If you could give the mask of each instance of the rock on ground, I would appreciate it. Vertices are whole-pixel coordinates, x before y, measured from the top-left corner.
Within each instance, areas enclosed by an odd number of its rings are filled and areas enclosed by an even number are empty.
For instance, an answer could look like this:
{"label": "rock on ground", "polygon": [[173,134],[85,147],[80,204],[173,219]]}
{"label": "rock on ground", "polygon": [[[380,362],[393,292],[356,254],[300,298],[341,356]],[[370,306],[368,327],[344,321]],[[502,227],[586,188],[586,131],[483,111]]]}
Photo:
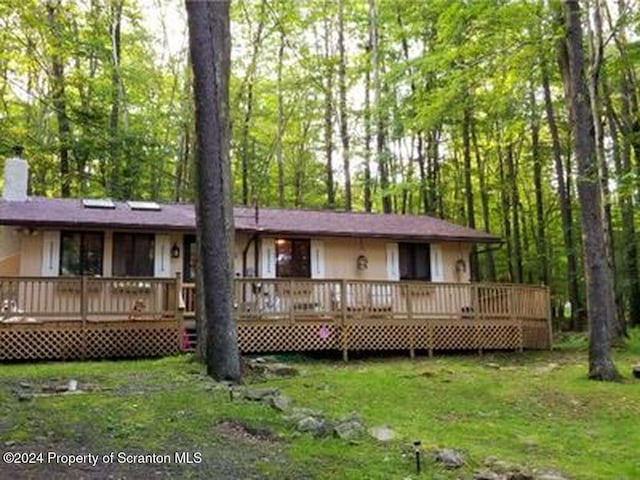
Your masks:
{"label": "rock on ground", "polygon": [[314,436],[319,437],[327,436],[331,431],[331,427],[326,420],[316,417],[309,416],[301,419],[297,423],[297,430],[301,432],[305,432],[312,433]]}
{"label": "rock on ground", "polygon": [[283,412],[289,411],[291,407],[292,401],[289,397],[282,395],[277,395],[279,396],[269,397],[269,405],[273,408],[278,411]]}
{"label": "rock on ground", "polygon": [[388,427],[383,425],[384,426],[376,426],[369,429],[369,434],[378,441],[385,442],[393,440],[396,436],[396,432]]}
{"label": "rock on ground", "polygon": [[339,437],[345,440],[354,440],[363,436],[366,430],[362,422],[355,419],[348,419],[348,420],[339,422],[334,428],[334,433]]}
{"label": "rock on ground", "polygon": [[244,398],[248,400],[261,401],[269,397],[275,397],[280,395],[279,389],[275,388],[262,388],[260,389],[247,389],[244,393]]}
{"label": "rock on ground", "polygon": [[434,451],[434,457],[437,462],[442,463],[445,468],[452,469],[458,468],[462,467],[465,463],[462,453],[452,449],[442,449]]}

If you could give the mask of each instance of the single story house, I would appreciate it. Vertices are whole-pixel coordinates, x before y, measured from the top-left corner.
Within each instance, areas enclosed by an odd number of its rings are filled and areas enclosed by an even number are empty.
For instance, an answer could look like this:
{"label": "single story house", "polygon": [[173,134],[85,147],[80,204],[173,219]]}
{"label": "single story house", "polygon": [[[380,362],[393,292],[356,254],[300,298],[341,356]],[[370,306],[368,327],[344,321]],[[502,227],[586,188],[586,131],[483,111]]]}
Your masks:
{"label": "single story house", "polygon": [[[547,288],[470,283],[469,256],[473,244],[492,244],[501,241],[498,237],[432,217],[345,212],[238,207],[234,208],[237,323],[240,345],[243,351],[326,349],[350,350],[398,348],[416,349],[459,348],[519,348],[548,346],[548,295]],[[136,201],[119,202],[106,199],[52,199],[27,196],[28,164],[19,157],[5,160],[4,190],[0,206],[0,299],[4,313],[0,325],[0,358],[24,358],[161,354],[185,344],[181,337],[195,313],[194,284],[197,261],[195,212],[193,205]],[[40,332],[47,349],[32,345],[16,347],[16,332]],[[70,348],[59,345],[66,337],[72,337]],[[153,344],[141,349],[130,345]],[[143,336],[134,333],[144,327]]]}

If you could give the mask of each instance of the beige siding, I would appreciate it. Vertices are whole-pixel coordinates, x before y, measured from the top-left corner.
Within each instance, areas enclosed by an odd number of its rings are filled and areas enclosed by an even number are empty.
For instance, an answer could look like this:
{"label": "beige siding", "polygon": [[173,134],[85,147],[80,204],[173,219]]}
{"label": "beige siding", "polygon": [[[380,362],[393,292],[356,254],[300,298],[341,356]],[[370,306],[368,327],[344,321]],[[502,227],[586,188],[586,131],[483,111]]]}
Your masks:
{"label": "beige siding", "polygon": [[[235,234],[234,261],[234,272],[236,277],[243,277],[243,252],[251,238],[249,235],[243,234]],[[255,242],[252,241],[246,256],[247,269],[253,269],[254,261],[254,254]]]}
{"label": "beige siding", "polygon": [[[444,282],[469,282],[470,280],[469,258],[470,250],[470,245],[462,243],[443,243],[442,246],[443,257],[444,277]],[[464,273],[456,269],[456,264],[460,259],[464,261],[465,265]]]}
{"label": "beige siding", "polygon": [[24,234],[20,236],[21,247],[20,252],[20,276],[41,276],[42,268],[42,260],[43,238],[41,231],[35,231],[30,234]]}
{"label": "beige siding", "polygon": [[[326,238],[325,242],[326,278],[341,278],[359,280],[387,280],[386,254],[386,245],[389,241],[373,239],[337,238]],[[360,255],[366,256],[368,260],[368,268],[364,270],[357,270],[357,260]]]}
{"label": "beige siding", "polygon": [[168,233],[170,238],[170,246],[172,249],[174,245],[178,245],[180,252],[180,256],[176,258],[171,257],[170,264],[171,276],[175,277],[176,273],[182,273],[183,269],[183,263],[184,247],[183,234],[181,233],[171,232],[173,233]]}
{"label": "beige siding", "polygon": [[[329,279],[374,280],[387,280],[386,246],[390,240],[380,239],[365,239],[334,237],[323,237],[325,252],[325,277]],[[469,259],[470,245],[462,243],[442,243],[444,278],[444,282],[469,282]],[[366,256],[368,260],[368,267],[365,271],[357,269],[357,260],[360,255]],[[464,272],[457,272],[455,263],[460,259],[464,260],[466,268]]]}
{"label": "beige siding", "polygon": [[16,228],[12,227],[0,227],[0,276],[10,276],[19,274],[20,264],[20,242],[19,238],[20,234]]}
{"label": "beige siding", "polygon": [[[382,239],[366,239],[331,237],[323,237],[325,252],[325,277],[331,279],[372,280],[387,280],[386,246],[390,241]],[[3,227],[0,231],[0,275],[18,274],[24,276],[39,276],[41,271],[42,251],[42,234],[38,231],[29,234],[13,233],[13,228]],[[469,266],[470,245],[462,243],[442,243],[444,278],[444,282],[468,282],[470,277]],[[234,272],[237,277],[243,276],[243,253],[251,237],[245,234],[237,234],[235,238],[234,255]],[[175,275],[183,270],[183,257],[184,253],[183,234],[174,232],[158,232],[170,235],[171,247],[175,244],[180,248],[180,258],[171,258],[171,274]],[[105,231],[104,241],[103,276],[112,275],[113,230]],[[249,245],[246,257],[247,274],[252,275],[254,268],[255,241]],[[365,271],[357,269],[357,259],[361,254],[368,258],[368,267]],[[465,272],[456,269],[456,262],[461,259],[465,261]]]}

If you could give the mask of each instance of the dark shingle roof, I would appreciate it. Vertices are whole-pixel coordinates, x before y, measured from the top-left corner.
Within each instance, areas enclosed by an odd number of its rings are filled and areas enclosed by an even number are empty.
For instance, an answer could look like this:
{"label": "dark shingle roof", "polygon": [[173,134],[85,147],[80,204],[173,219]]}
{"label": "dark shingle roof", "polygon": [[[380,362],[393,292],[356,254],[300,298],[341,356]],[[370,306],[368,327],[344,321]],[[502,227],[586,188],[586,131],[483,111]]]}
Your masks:
{"label": "dark shingle roof", "polygon": [[[498,237],[428,216],[422,216],[283,209],[259,208],[257,224],[255,208],[235,207],[234,212],[236,231],[256,232],[286,235],[312,235],[370,237],[400,239],[448,240],[490,243],[501,241]],[[132,210],[125,202],[115,202],[115,209],[85,208],[80,199],[49,199],[34,197],[22,202],[11,202],[0,200],[0,224],[45,227],[74,228],[106,228],[121,229],[195,231],[195,212],[192,204],[162,204],[159,211]]]}

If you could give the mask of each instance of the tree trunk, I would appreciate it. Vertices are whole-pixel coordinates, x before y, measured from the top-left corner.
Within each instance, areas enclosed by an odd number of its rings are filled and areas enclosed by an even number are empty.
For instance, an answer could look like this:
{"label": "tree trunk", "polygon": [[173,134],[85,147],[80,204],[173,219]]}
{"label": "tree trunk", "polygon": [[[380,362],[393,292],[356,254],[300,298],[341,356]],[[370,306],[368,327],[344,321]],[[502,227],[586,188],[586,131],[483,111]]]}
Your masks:
{"label": "tree trunk", "polygon": [[369,0],[369,28],[371,43],[371,70],[373,75],[374,105],[374,113],[376,128],[376,152],[378,167],[378,171],[382,201],[382,208],[384,213],[391,213],[393,209],[392,200],[389,190],[389,173],[388,156],[386,148],[386,128],[381,104],[382,98],[382,88],[380,76],[381,65],[380,58],[378,28],[376,6],[376,0]]}
{"label": "tree trunk", "polygon": [[588,78],[587,83],[593,118],[594,136],[596,157],[600,172],[601,186],[604,203],[604,221],[605,243],[607,250],[607,258],[613,277],[613,281],[617,311],[615,324],[610,325],[612,337],[618,339],[626,335],[622,290],[617,272],[614,252],[615,248],[612,221],[612,200],[609,188],[609,170],[605,150],[602,100],[600,93],[600,74],[604,60],[604,45],[602,35],[602,21],[600,0],[594,0],[592,21],[586,22],[588,30],[589,58]]}
{"label": "tree trunk", "polygon": [[516,162],[514,158],[514,146],[510,143],[507,148],[506,158],[507,182],[509,192],[508,199],[509,197],[513,236],[513,257],[514,274],[513,281],[516,283],[522,283],[524,278],[523,271],[523,261],[521,237],[520,214],[520,204],[517,179],[517,169]]}
{"label": "tree trunk", "polygon": [[[475,153],[478,176],[479,190],[481,199],[483,226],[484,230],[489,233],[491,232],[490,215],[490,192],[487,187],[486,180],[485,166],[481,155],[476,133],[475,122],[472,125],[471,135]],[[485,258],[485,272],[484,279],[491,281],[496,281],[496,273],[495,262],[492,249],[488,249],[484,252]]]}
{"label": "tree trunk", "polygon": [[513,242],[512,238],[510,216],[511,218],[511,204],[507,187],[509,181],[507,175],[505,174],[504,157],[500,143],[498,146],[499,178],[501,187],[501,200],[504,238],[506,243],[506,247],[507,253],[506,257],[507,262],[508,278],[509,282],[514,282],[513,247]]}
{"label": "tree trunk", "polygon": [[[465,192],[466,210],[467,224],[472,230],[476,228],[473,190],[472,185],[471,145],[472,114],[469,107],[465,107],[463,113],[462,133],[463,147],[464,176],[465,178]],[[476,281],[479,279],[477,249],[475,245],[472,245],[470,255],[470,275],[471,281]]]}
{"label": "tree trunk", "polygon": [[[632,325],[634,317],[639,314],[637,305],[640,300],[640,291],[635,227],[634,223],[633,196],[629,194],[628,175],[631,170],[630,163],[630,150],[628,144],[624,143],[621,149],[618,123],[612,104],[608,85],[606,80],[603,84],[603,96],[605,100],[607,120],[611,142],[611,152],[614,162],[616,180],[619,186],[617,198],[622,221],[621,229],[622,229],[623,250],[621,292],[621,302],[620,306],[624,313],[629,315]],[[627,110],[623,104],[622,111]]]}
{"label": "tree trunk", "polygon": [[369,22],[369,36],[366,48],[365,83],[365,94],[364,117],[364,208],[365,212],[372,212],[371,174],[371,125],[372,121],[371,116],[371,71],[372,39],[373,35],[372,31],[371,22]]}
{"label": "tree trunk", "polygon": [[537,104],[536,104],[534,88],[532,84],[530,92],[531,128],[531,144],[533,160],[536,221],[536,241],[538,261],[538,279],[540,283],[548,285],[549,279],[549,262],[544,213],[543,195],[542,186],[543,182],[542,175],[542,161],[540,153],[540,147],[539,134],[540,128]]}
{"label": "tree trunk", "polygon": [[64,63],[60,56],[62,48],[60,34],[60,26],[58,22],[58,14],[61,4],[61,0],[51,0],[46,4],[47,12],[47,18],[52,37],[53,51],[51,56],[52,76],[52,101],[56,114],[58,130],[60,186],[61,197],[71,197],[71,184],[69,158],[70,128],[70,124],[67,112],[67,107],[65,90]]}
{"label": "tree trunk", "polygon": [[420,180],[420,202],[424,215],[429,215],[431,208],[428,188],[427,167],[425,159],[425,152],[423,136],[423,132],[418,132],[417,136],[416,153],[416,157],[418,164],[418,168]]}
{"label": "tree trunk", "polygon": [[[245,107],[240,133],[241,176],[241,183],[242,187],[241,196],[242,205],[249,205],[252,201],[257,203],[259,199],[255,197],[257,190],[253,184],[253,180],[250,170],[250,166],[252,159],[252,151],[253,147],[250,136],[253,113],[254,84],[256,80],[257,66],[258,59],[262,45],[266,4],[266,0],[263,0],[260,5],[260,11],[255,35],[252,41],[252,53],[251,60],[241,86],[239,95],[239,101],[244,101]],[[255,191],[251,192],[252,185]]]}
{"label": "tree trunk", "polygon": [[339,59],[338,79],[339,85],[339,103],[340,125],[340,134],[342,146],[342,153],[344,177],[344,193],[345,197],[344,202],[345,210],[349,211],[352,210],[352,197],[351,184],[350,161],[350,140],[348,130],[347,93],[346,82],[346,64],[344,38],[344,4],[345,0],[339,0],[338,19],[338,37]]}
{"label": "tree trunk", "polygon": [[110,29],[111,51],[111,107],[109,121],[109,152],[111,167],[111,173],[109,183],[109,190],[120,199],[128,199],[133,197],[133,190],[136,176],[129,166],[136,160],[123,157],[123,134],[120,127],[121,107],[124,95],[124,90],[120,73],[121,57],[121,28],[123,1],[113,1],[110,6]]}
{"label": "tree trunk", "polygon": [[278,126],[276,150],[278,185],[278,204],[282,209],[285,205],[284,165],[283,158],[282,139],[284,132],[284,125],[285,121],[284,114],[284,104],[283,91],[282,76],[285,41],[284,27],[281,26],[280,35],[280,42],[278,50],[277,81],[278,103]]}
{"label": "tree trunk", "polygon": [[330,36],[332,32],[330,23],[331,17],[325,17],[324,24],[325,28],[324,35],[325,74],[324,95],[324,141],[326,168],[326,174],[327,208],[334,209],[336,205],[335,196],[334,176],[333,165],[333,97],[333,84],[334,70],[332,61]]}
{"label": "tree trunk", "polygon": [[[629,322],[631,326],[640,326],[640,276],[638,266],[638,254],[636,233],[634,221],[634,205],[637,201],[633,194],[634,188],[631,154],[632,146],[636,156],[636,167],[640,168],[640,127],[637,95],[636,78],[632,60],[627,47],[626,21],[614,23],[607,7],[605,9],[610,29],[621,59],[620,80],[620,120],[617,119],[611,100],[610,92],[605,93],[604,97],[607,102],[607,109],[614,152],[614,159],[618,158],[619,163],[616,167],[619,185],[619,200],[622,219],[625,283],[627,290]],[[626,0],[617,0],[618,12],[625,12],[628,8]],[[622,133],[622,143],[619,137],[618,132]],[[636,172],[635,179],[640,179]],[[636,185],[635,191],[640,192]]]}
{"label": "tree trunk", "polygon": [[611,353],[610,326],[617,322],[611,272],[608,266],[605,233],[603,227],[603,209],[593,131],[592,115],[584,68],[583,35],[578,0],[564,0],[564,7],[568,61],[568,71],[563,76],[571,95],[566,99],[571,116],[574,148],[578,169],[578,194],[581,207],[581,220],[584,248],[584,257],[588,313],[590,325],[589,364],[589,375],[591,379],[611,381],[619,378]]}
{"label": "tree trunk", "polygon": [[[627,137],[631,135],[631,98],[633,94],[626,76],[621,78],[621,122],[624,135],[622,144],[621,159],[621,171],[622,177],[620,198],[623,203],[622,213],[623,219],[623,230],[627,276],[629,284],[629,319],[632,326],[640,326],[640,277],[638,265],[638,252],[634,218],[634,198],[632,194],[633,190],[629,180],[632,176],[631,148]],[[637,163],[640,159],[636,152]]]}
{"label": "tree trunk", "polygon": [[441,175],[439,146],[441,139],[441,130],[438,128],[431,130],[428,136],[429,140],[427,151],[428,167],[427,165],[429,183],[430,201],[431,209],[430,214],[434,214],[440,218],[445,218],[443,197],[441,180],[443,179]]}
{"label": "tree trunk", "polygon": [[230,38],[229,13],[229,2],[186,1],[189,30],[189,41],[194,77],[194,90],[197,143],[198,211],[197,223],[201,241],[199,245],[200,261],[202,268],[202,287],[205,293],[205,313],[207,320],[207,371],[214,379],[239,381],[241,374],[233,305],[233,266],[234,230],[229,151],[230,120],[229,115]]}
{"label": "tree trunk", "polygon": [[550,84],[546,63],[543,58],[541,67],[542,75],[542,82],[547,122],[552,142],[552,151],[554,162],[561,217],[564,246],[567,263],[568,298],[571,305],[571,327],[574,331],[579,329],[579,318],[583,313],[584,307],[580,293],[577,264],[576,246],[573,234],[573,224],[571,204],[568,185],[565,184],[565,176],[562,153],[562,148],[554,111],[553,102],[551,95]]}

